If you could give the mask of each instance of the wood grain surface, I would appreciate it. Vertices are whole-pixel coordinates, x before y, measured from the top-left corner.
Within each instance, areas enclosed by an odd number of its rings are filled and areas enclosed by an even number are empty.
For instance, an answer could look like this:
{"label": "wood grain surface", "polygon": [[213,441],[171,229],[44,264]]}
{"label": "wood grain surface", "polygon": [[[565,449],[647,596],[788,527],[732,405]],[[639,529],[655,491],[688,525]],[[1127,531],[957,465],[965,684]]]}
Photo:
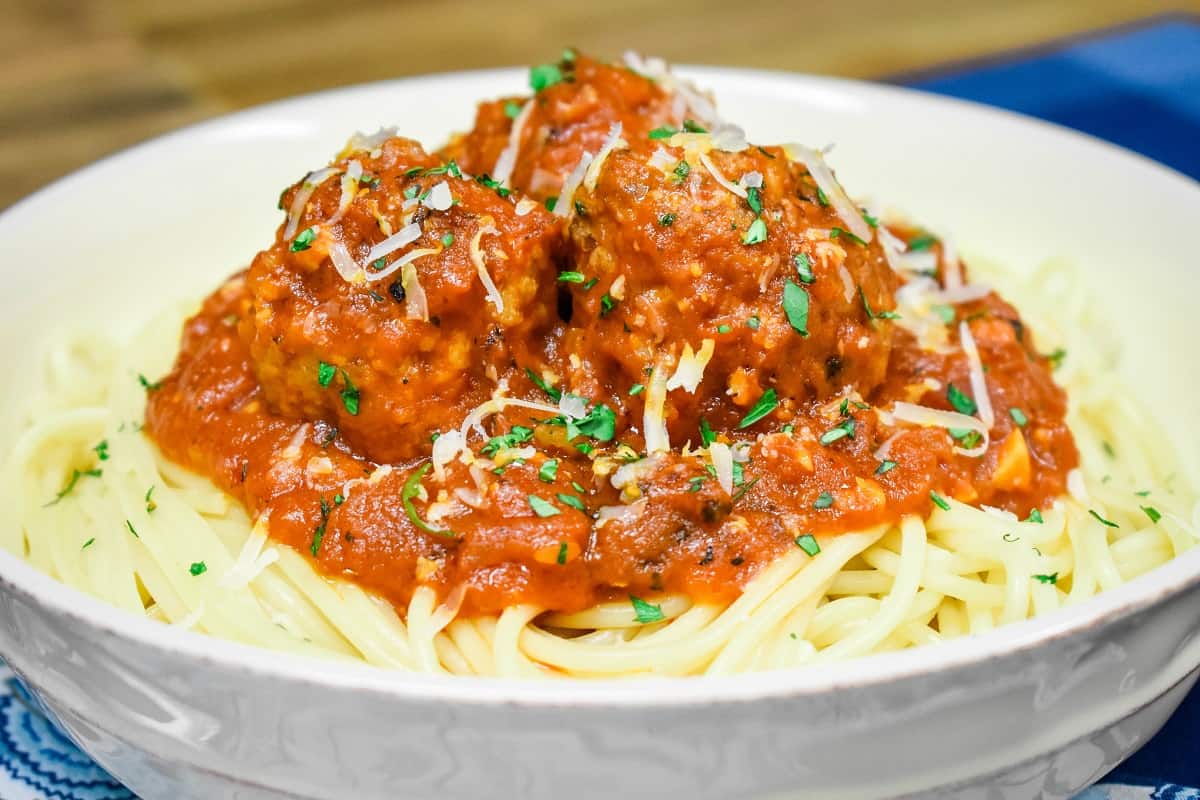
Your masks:
{"label": "wood grain surface", "polygon": [[1178,3],[1149,0],[1088,0],[1064,2],[1037,0],[846,0],[842,2],[737,2],[698,0],[687,2],[483,2],[479,0],[173,0],[0,0],[0,208],[55,178],[104,155],[173,128],[226,111],[293,94],[357,82],[446,70],[535,63],[553,58],[564,44],[613,58],[628,47],[683,62],[750,66],[881,79],[960,60],[979,58],[1172,11],[1200,12],[1200,0]]}

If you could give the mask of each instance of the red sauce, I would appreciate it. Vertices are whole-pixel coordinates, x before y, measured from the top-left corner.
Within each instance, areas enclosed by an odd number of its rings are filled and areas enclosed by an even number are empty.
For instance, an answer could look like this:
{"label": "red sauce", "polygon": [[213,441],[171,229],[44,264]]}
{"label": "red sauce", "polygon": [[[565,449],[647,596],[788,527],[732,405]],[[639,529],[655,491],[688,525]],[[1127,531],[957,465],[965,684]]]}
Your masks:
{"label": "red sauce", "polygon": [[[282,236],[208,299],[187,323],[175,368],[148,397],[147,431],[166,456],[208,476],[256,515],[269,514],[270,536],[309,554],[324,573],[349,578],[403,607],[417,585],[466,590],[463,614],[494,613],[517,602],[573,611],[607,598],[680,591],[698,599],[728,600],[803,533],[833,534],[931,511],[931,492],[1026,514],[1062,493],[1078,455],[1064,421],[1065,398],[1014,309],[996,295],[955,306],[943,349],[924,350],[888,312],[898,283],[880,248],[831,231],[846,224],[823,204],[811,177],[776,148],[708,153],[713,164],[730,180],[758,171],[760,211],[722,186],[697,163],[661,170],[646,163],[664,141],[647,134],[673,118],[668,95],[636,74],[580,58],[567,80],[537,94],[509,193],[457,171],[484,172],[507,141],[511,120],[500,103],[482,106],[477,128],[451,145],[455,167],[396,137],[374,151],[344,154],[364,167],[357,196],[335,223],[342,190],[337,177],[317,186],[296,230],[316,229],[310,241]],[[428,474],[406,510],[404,487],[417,469],[427,469],[434,435],[455,429],[502,385],[511,396],[555,405],[526,373],[585,399],[593,413],[577,437],[552,413],[511,407],[482,421],[489,435],[532,450],[510,464],[451,462],[442,481]],[[968,366],[956,330],[965,319],[978,346],[997,419],[985,455],[963,456],[945,429],[881,426],[879,413],[898,399],[949,410],[948,385],[970,397]],[[697,350],[707,338],[715,351],[695,392],[670,391],[664,411],[674,450],[647,457],[642,423],[649,368],[671,371],[686,344]],[[552,171],[560,183],[584,149],[596,150],[613,121],[621,121],[629,146],[610,155],[593,188],[580,187],[569,226],[523,194]],[[683,444],[701,445],[701,424],[746,451],[727,494],[700,455],[683,455]],[[425,320],[399,271],[375,281],[371,273],[418,247],[433,251],[413,263],[429,312]],[[367,253],[413,215],[423,228],[415,243],[368,264]],[[331,264],[330,248],[340,246],[364,269],[365,276],[346,281]],[[798,287],[809,301],[802,334],[782,306]],[[471,253],[474,237],[501,299],[490,299]],[[422,205],[444,181],[455,203],[442,211]],[[612,472],[634,459],[637,478],[617,489]],[[499,455],[474,433],[469,446],[477,458]],[[746,243],[760,216],[767,238]],[[885,463],[873,454],[895,433]],[[281,205],[288,209],[300,184],[285,192]]]}

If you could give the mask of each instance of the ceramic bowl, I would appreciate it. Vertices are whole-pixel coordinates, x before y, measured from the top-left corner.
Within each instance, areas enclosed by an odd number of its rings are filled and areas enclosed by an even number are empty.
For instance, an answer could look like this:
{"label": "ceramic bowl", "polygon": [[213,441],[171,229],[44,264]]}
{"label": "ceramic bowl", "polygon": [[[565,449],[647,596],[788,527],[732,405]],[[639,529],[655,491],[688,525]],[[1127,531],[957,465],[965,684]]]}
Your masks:
{"label": "ceramic bowl", "polygon": [[[1083,604],[974,638],[826,667],[713,679],[647,680],[600,684],[424,677],[285,657],[126,616],[55,582],[7,553],[0,553],[0,651],[87,752],[145,799],[279,799],[635,798],[1067,798],[1097,778],[1153,735],[1195,681],[1200,660],[1200,550]],[[1200,186],[1160,166],[1086,137],[1001,112],[893,88],[829,79],[733,70],[695,69],[689,75],[715,91],[724,112],[760,141],[837,142],[831,161],[853,194],[869,193],[942,231],[954,231],[961,246],[1021,270],[1063,254],[1083,265],[1097,306],[1136,355],[1123,366],[1132,391],[1166,419],[1193,472],[1196,467],[1200,359],[1184,355],[1200,294],[1195,228],[1200,215]],[[393,124],[430,145],[471,124],[475,100],[522,90],[524,73],[506,70],[388,82],[299,98],[228,116],[138,146],[60,181],[0,215],[0,260],[7,289],[0,297],[0,355],[9,406],[17,402],[34,342],[65,321],[131,329],[174,298],[200,296],[267,242],[278,220],[277,191],[336,152],[351,131]]]}

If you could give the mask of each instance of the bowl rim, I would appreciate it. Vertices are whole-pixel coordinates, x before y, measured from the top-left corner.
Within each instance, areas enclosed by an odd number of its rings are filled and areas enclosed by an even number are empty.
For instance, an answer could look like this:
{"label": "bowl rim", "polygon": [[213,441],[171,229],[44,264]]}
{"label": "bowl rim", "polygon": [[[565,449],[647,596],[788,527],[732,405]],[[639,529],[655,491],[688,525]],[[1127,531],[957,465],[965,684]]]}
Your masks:
{"label": "bowl rim", "polygon": [[[450,702],[541,708],[563,706],[608,709],[639,707],[687,707],[783,698],[809,698],[835,691],[856,691],[968,668],[987,660],[1014,657],[1116,622],[1200,586],[1200,551],[1200,546],[1114,589],[1104,591],[1078,605],[1000,627],[983,635],[962,637],[929,646],[788,670],[720,676],[664,677],[586,681],[415,674],[361,663],[346,663],[278,652],[169,626],[125,612],[58,581],[0,547],[0,594],[19,597],[48,613],[65,618],[129,645],[157,651],[162,657],[184,658],[197,665],[247,673],[258,679],[285,680],[328,690],[367,691],[413,701]],[[782,88],[851,92],[869,102],[896,101],[947,113],[978,117],[981,122],[1012,125],[1067,145],[1091,151],[1095,158],[1124,160],[1154,181],[1173,183],[1200,208],[1200,182],[1137,153],[1062,126],[982,104],[894,85],[773,70],[679,65],[678,73],[701,81],[734,78]],[[96,171],[247,121],[300,111],[307,105],[360,93],[399,91],[416,84],[509,80],[524,73],[522,68],[508,67],[432,74],[339,87],[282,99],[207,119],[140,142],[65,175],[0,212],[0,230],[13,225],[58,194],[88,181]]]}

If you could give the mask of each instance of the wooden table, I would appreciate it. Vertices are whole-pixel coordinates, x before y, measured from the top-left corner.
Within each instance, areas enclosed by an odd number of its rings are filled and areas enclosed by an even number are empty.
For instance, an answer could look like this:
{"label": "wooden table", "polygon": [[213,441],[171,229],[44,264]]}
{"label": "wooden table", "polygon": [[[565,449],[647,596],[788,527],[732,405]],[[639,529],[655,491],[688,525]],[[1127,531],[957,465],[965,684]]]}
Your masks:
{"label": "wooden table", "polygon": [[1151,0],[911,0],[862,0],[742,3],[695,0],[688,2],[482,2],[478,0],[162,0],[0,0],[0,208],[53,179],[105,154],[173,128],[232,109],[331,86],[427,72],[547,61],[566,44],[613,58],[628,47],[677,61],[762,67],[873,78],[924,69],[945,62],[979,57],[1174,10],[1200,11],[1200,0],[1180,4]]}

